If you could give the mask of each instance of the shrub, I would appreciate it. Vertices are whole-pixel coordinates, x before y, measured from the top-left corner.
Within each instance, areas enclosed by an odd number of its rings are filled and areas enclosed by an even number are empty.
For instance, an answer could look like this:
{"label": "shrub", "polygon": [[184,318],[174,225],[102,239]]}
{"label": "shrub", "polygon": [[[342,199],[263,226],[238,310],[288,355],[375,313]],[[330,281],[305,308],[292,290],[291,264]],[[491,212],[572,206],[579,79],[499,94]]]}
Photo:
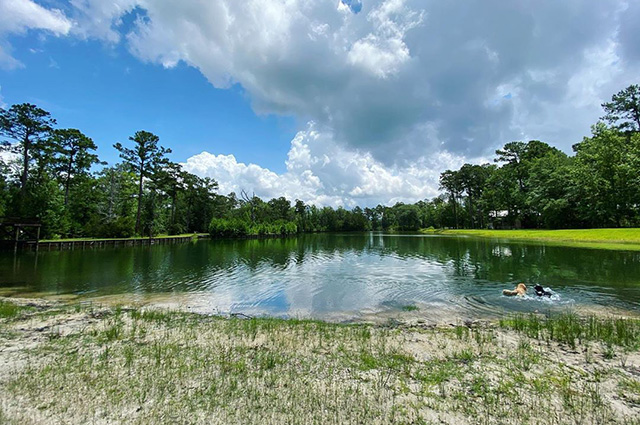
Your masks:
{"label": "shrub", "polygon": [[218,218],[213,218],[210,223],[209,228],[209,232],[212,237],[244,237],[248,235],[257,235],[261,236],[270,235],[289,235],[296,234],[298,229],[297,225],[293,222],[289,222],[281,220],[271,223],[256,223],[251,225],[245,220],[237,218],[230,219]]}

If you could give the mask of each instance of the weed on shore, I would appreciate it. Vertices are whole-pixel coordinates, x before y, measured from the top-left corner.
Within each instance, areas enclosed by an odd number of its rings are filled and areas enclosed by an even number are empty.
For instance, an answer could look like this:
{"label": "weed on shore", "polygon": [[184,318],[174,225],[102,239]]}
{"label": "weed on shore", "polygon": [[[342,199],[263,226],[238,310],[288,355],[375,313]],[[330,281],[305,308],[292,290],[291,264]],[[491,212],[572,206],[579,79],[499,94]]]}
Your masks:
{"label": "weed on shore", "polygon": [[[75,308],[73,314],[84,311],[92,322],[73,331],[57,332],[53,326],[39,347],[24,351],[29,360],[0,380],[0,416],[6,423],[120,423],[143,424],[185,423],[338,424],[417,424],[440,423],[458,424],[527,423],[533,424],[636,423],[640,412],[637,376],[626,371],[637,359],[637,324],[626,319],[605,321],[570,317],[547,319],[519,315],[502,320],[498,326],[460,326],[429,328],[385,327],[362,324],[345,325],[308,320],[287,320],[271,318],[229,318],[168,311],[117,308],[106,312],[87,307]],[[555,351],[561,343],[572,347],[595,341],[612,344],[613,357],[607,360],[599,353],[591,364],[585,356],[567,353],[573,362],[558,361]],[[622,354],[626,355],[626,367],[621,366]]]}
{"label": "weed on shore", "polygon": [[591,316],[581,317],[571,311],[559,314],[544,316],[534,314],[524,315],[516,315],[499,320],[500,326],[507,329],[512,329],[531,338],[559,342],[575,349],[577,345],[587,342],[596,342],[604,344],[608,347],[617,346],[636,351],[640,350],[640,320],[636,319]]}

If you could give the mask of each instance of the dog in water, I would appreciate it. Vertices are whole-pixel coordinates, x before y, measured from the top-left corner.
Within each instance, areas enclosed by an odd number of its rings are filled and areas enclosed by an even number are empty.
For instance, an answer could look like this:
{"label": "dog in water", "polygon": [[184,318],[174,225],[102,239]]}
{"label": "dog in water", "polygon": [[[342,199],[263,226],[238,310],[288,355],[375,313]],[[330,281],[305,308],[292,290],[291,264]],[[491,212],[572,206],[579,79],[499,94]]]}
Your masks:
{"label": "dog in water", "polygon": [[546,296],[550,297],[552,294],[552,292],[546,291],[541,285],[537,284],[538,285],[535,285],[534,289],[537,296]]}
{"label": "dog in water", "polygon": [[508,289],[503,290],[503,295],[508,296],[523,296],[526,294],[527,288],[525,284],[523,283],[519,283],[514,290],[506,290]]}

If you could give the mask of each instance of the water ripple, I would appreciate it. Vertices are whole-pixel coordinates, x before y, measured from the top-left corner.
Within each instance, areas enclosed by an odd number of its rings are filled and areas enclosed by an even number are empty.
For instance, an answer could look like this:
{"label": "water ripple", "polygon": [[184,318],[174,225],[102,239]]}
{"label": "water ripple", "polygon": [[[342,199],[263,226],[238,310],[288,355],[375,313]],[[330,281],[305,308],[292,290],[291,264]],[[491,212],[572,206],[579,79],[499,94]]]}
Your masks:
{"label": "water ripple", "polygon": [[[40,252],[37,258],[24,254],[16,261],[0,256],[0,288],[4,291],[73,294],[89,297],[121,294],[125,297],[159,294],[179,298],[184,295],[184,302],[200,311],[254,311],[262,314],[325,317],[366,312],[399,312],[411,310],[424,317],[455,315],[462,317],[493,317],[504,312],[525,312],[558,310],[570,307],[603,306],[634,310],[640,310],[640,258],[626,253],[450,238],[403,235],[347,235],[309,235],[295,239],[256,241],[204,241],[192,244],[130,249],[126,248],[68,252]],[[501,289],[512,288],[521,280],[531,287],[537,283],[551,287],[553,297],[503,297]]]}

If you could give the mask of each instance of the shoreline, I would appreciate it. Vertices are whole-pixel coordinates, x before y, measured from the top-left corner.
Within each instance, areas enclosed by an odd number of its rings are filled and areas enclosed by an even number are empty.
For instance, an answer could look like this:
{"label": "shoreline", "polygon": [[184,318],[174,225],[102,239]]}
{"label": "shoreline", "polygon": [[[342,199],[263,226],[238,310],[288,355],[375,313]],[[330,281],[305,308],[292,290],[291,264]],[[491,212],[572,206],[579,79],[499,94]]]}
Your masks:
{"label": "shoreline", "polygon": [[76,248],[83,249],[101,248],[108,246],[116,247],[152,245],[174,243],[184,243],[196,240],[208,238],[209,234],[196,234],[168,235],[164,235],[152,237],[108,238],[83,238],[40,240],[30,240],[14,241],[6,240],[0,241],[0,250],[8,251],[13,250],[14,252],[21,251],[38,251],[39,249],[56,250],[62,250],[67,249],[72,250]]}
{"label": "shoreline", "polygon": [[87,249],[110,247],[124,247],[147,246],[164,244],[187,243],[202,240],[245,240],[268,239],[281,239],[297,236],[295,235],[272,234],[252,235],[247,235],[232,237],[213,237],[207,233],[194,233],[196,234],[176,235],[166,235],[150,237],[108,238],[84,238],[58,239],[34,241],[18,241],[17,244],[13,241],[0,241],[0,250],[8,251],[12,250],[29,251],[38,251],[39,249],[54,250],[73,250],[77,248],[82,250]]}
{"label": "shoreline", "polygon": [[[624,251],[640,251],[640,228],[614,228],[610,229],[562,229],[554,230],[534,229],[512,230],[460,229],[420,229],[414,232],[368,231],[363,233],[372,232],[391,235],[425,235],[455,237],[470,237],[491,240],[519,243],[528,243],[567,247]],[[77,247],[82,249],[111,246],[113,247],[138,246],[172,243],[183,243],[205,239],[210,240],[245,240],[289,238],[317,232],[294,234],[265,234],[247,235],[232,237],[213,237],[207,233],[201,233],[177,235],[163,235],[152,237],[110,238],[78,238],[34,241],[19,241],[17,247],[21,250],[35,251],[41,248],[63,250]],[[16,247],[14,241],[1,241],[0,250],[8,251]],[[334,232],[340,234],[344,232]]]}
{"label": "shoreline", "polygon": [[[209,303],[198,293],[177,293],[173,292],[161,293],[135,294],[128,293],[107,295],[63,294],[36,292],[9,291],[0,289],[0,301],[15,302],[21,304],[25,302],[68,305],[94,305],[113,309],[124,306],[128,308],[162,310],[211,316],[229,317],[235,315],[259,319],[298,320],[320,321],[333,324],[367,324],[376,326],[392,324],[404,326],[455,326],[463,323],[494,322],[508,316],[520,314],[533,314],[548,316],[569,312],[582,316],[617,317],[640,320],[640,310],[616,306],[605,306],[598,304],[569,304],[549,305],[541,303],[528,311],[515,309],[471,310],[466,306],[451,306],[447,308],[441,305],[436,307],[432,304],[417,302],[352,311],[311,312],[303,309],[277,312],[256,308],[227,308]],[[533,297],[529,302],[539,301]]]}
{"label": "shoreline", "polygon": [[555,246],[596,249],[628,251],[640,251],[640,228],[615,228],[611,229],[569,229],[547,230],[534,229],[516,230],[491,230],[469,229],[420,229],[419,233],[425,235],[435,235],[457,237],[471,237],[489,240],[502,240],[520,243],[536,243]]}
{"label": "shoreline", "polygon": [[310,320],[213,316],[155,308],[107,307],[97,304],[62,303],[35,299],[0,299],[0,422],[11,424],[80,423],[246,423],[439,423],[458,424],[489,423],[633,423],[640,414],[640,320],[608,317],[561,315],[551,320],[538,316],[509,315],[499,320],[442,325],[413,325],[405,323],[343,324]]}

